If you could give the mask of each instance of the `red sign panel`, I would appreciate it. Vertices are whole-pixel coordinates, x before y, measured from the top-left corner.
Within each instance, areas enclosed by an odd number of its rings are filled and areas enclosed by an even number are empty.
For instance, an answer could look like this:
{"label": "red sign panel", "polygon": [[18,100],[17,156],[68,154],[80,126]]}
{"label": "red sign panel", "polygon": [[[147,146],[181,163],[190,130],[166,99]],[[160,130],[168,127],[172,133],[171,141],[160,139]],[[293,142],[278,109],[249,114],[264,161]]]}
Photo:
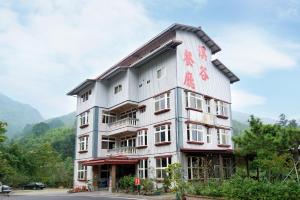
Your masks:
{"label": "red sign panel", "polygon": [[140,178],[135,178],[135,186],[137,186],[141,184]]}

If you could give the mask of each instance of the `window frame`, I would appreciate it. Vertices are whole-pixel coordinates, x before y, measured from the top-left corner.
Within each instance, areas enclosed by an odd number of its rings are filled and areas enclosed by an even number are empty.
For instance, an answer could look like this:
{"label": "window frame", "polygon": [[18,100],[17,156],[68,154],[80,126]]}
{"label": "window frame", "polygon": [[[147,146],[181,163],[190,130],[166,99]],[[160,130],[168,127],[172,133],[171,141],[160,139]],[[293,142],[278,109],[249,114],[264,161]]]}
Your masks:
{"label": "window frame", "polygon": [[[206,128],[203,126],[199,124],[189,123],[187,123],[187,142],[193,142],[204,143],[204,132]],[[194,133],[196,136],[196,141],[193,136],[194,136]],[[199,135],[200,137],[201,140],[199,140]],[[196,132],[196,135],[195,133]]]}
{"label": "window frame", "polygon": [[79,162],[78,165],[77,176],[78,180],[86,180],[87,178],[87,166],[81,165],[83,164]]}
{"label": "window frame", "polygon": [[[155,112],[158,112],[163,110],[170,109],[170,93],[168,92],[161,94],[155,97],[154,98],[154,108]],[[163,104],[164,106],[161,105]]]}
{"label": "window frame", "polygon": [[80,127],[89,125],[89,111],[87,111],[82,113],[81,113],[79,118],[80,120]]}
{"label": "window frame", "polygon": [[138,177],[142,179],[144,179],[148,178],[148,159],[141,159],[138,164]]}
{"label": "window frame", "polygon": [[79,140],[79,152],[84,151],[88,151],[88,136],[82,136],[84,137],[80,137]]}
{"label": "window frame", "polygon": [[[222,128],[218,128],[217,131],[217,137],[218,145],[229,145],[229,130]],[[225,144],[223,140],[225,139]]]}
{"label": "window frame", "polygon": [[148,144],[147,138],[148,140],[147,134],[147,130],[140,130],[137,132],[136,143],[136,147],[138,147],[147,146]]}
{"label": "window frame", "polygon": [[114,87],[114,94],[117,94],[121,92],[122,90],[122,84],[118,84],[118,85]]}
{"label": "window frame", "polygon": [[203,96],[199,94],[192,92],[188,91],[190,92],[186,92],[186,107],[189,108],[201,111],[203,111],[203,105],[204,101],[203,100]]}
{"label": "window frame", "polygon": [[[162,67],[158,67],[156,71],[156,77],[157,79],[161,79],[165,77],[166,73],[166,69],[163,65]],[[160,70],[160,74],[159,76],[159,72]]]}
{"label": "window frame", "polygon": [[228,106],[229,107],[228,103],[221,101],[217,100],[216,103],[216,115],[222,116],[225,117],[229,117],[229,110]]}
{"label": "window frame", "polygon": [[[193,156],[189,156],[187,157],[188,163],[187,167],[188,171],[188,180],[200,180],[204,178],[204,170],[203,161],[202,157]],[[197,164],[198,165],[193,165],[193,159],[195,159]],[[195,172],[199,173],[197,174],[199,175],[195,177]]]}
{"label": "window frame", "polygon": [[[156,179],[161,180],[165,178],[167,174],[166,172],[166,168],[172,163],[172,157],[170,156],[166,157],[160,157],[156,158],[155,163],[156,161],[155,166],[155,175]],[[167,159],[165,160],[166,166],[163,166],[163,159]],[[158,175],[158,171],[159,171],[161,176],[159,178]],[[159,161],[159,167],[158,164],[158,159]],[[165,173],[165,177],[164,175]]]}
{"label": "window frame", "polygon": [[[171,143],[169,142],[171,142],[171,124],[163,124],[161,125],[153,127],[155,128],[155,144]],[[163,142],[162,139],[162,134],[163,132],[165,136],[165,140]]]}

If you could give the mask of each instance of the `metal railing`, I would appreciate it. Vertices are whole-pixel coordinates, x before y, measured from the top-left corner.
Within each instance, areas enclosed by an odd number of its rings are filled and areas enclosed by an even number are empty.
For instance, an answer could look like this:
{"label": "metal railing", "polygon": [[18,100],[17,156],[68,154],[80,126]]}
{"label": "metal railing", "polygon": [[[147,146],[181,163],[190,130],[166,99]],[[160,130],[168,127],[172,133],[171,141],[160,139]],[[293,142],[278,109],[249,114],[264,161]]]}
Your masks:
{"label": "metal railing", "polygon": [[109,149],[108,152],[114,154],[112,153],[127,154],[136,154],[136,147],[117,147],[119,148]]}
{"label": "metal railing", "polygon": [[138,119],[134,118],[123,118],[125,119],[118,120],[108,124],[110,128],[111,127],[115,127],[130,126],[137,126]]}

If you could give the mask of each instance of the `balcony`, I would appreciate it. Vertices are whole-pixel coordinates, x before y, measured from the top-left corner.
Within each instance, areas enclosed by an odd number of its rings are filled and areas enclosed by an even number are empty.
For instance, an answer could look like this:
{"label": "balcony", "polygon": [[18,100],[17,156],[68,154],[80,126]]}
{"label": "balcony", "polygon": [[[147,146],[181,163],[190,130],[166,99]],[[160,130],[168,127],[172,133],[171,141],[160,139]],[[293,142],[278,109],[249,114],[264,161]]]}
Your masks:
{"label": "balcony", "polygon": [[109,135],[112,135],[120,133],[132,132],[136,132],[138,125],[138,119],[134,118],[123,118],[125,119],[118,120],[108,124],[110,131]]}
{"label": "balcony", "polygon": [[204,124],[208,126],[214,126],[215,124],[215,116],[211,114],[207,113],[199,112],[193,110],[189,110],[188,113],[188,117],[190,121],[193,121],[198,122]]}
{"label": "balcony", "polygon": [[119,148],[109,149],[108,152],[110,154],[112,154],[117,155],[115,154],[122,155],[135,155],[136,153],[136,147],[117,147]]}

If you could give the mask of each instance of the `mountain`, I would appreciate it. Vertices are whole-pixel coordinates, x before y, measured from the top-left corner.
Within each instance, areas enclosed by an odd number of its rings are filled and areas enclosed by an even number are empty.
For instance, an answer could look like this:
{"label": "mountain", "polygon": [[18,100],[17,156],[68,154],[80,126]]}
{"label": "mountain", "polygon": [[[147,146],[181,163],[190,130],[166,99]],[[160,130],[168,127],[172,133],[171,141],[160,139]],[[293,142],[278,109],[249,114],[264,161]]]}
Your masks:
{"label": "mountain", "polygon": [[[248,120],[250,119],[251,114],[241,112],[237,111],[232,111],[232,119],[233,119],[241,123],[248,124]],[[273,124],[276,123],[276,120],[271,118],[262,117],[255,115],[254,116],[259,118],[261,119],[263,123],[269,124]]]}
{"label": "mountain", "polygon": [[0,93],[0,120],[8,123],[7,131],[6,135],[10,138],[21,133],[26,124],[30,124],[39,122],[43,120],[43,118],[38,110],[27,104],[24,104],[20,102],[14,100]]}

